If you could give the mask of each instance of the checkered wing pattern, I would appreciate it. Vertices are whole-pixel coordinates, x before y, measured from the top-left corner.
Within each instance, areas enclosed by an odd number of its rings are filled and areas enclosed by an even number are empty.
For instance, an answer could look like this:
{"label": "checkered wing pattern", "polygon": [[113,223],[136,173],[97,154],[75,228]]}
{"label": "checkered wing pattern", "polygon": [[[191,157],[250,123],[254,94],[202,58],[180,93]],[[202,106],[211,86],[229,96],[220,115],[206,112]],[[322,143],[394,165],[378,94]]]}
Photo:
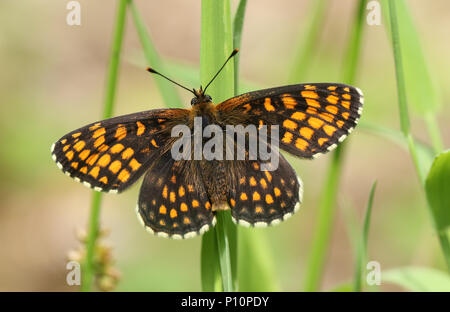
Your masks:
{"label": "checkered wing pattern", "polygon": [[212,209],[212,205],[208,198],[203,182],[196,174],[200,169],[191,167],[198,164],[194,161],[176,161],[171,157],[170,150],[154,163],[146,174],[140,191],[137,209],[138,218],[141,220],[147,231],[162,237],[168,237],[177,239],[194,237],[199,234],[202,234],[215,224],[215,218]]}
{"label": "checkered wing pattern", "polygon": [[131,114],[96,122],[69,133],[57,141],[52,147],[52,157],[62,171],[77,181],[98,191],[116,193],[124,190],[136,181],[148,168],[154,159],[160,156],[167,149],[165,145],[170,138],[170,129],[173,123],[184,122],[187,117],[188,111],[183,109],[160,109]]}
{"label": "checkered wing pattern", "polygon": [[297,177],[293,169],[280,153],[278,166],[265,163],[266,168],[261,167],[264,163],[257,161],[248,160],[235,162],[236,168],[235,172],[236,178],[230,187],[231,189],[228,199],[228,203],[231,208],[231,212],[234,222],[246,226],[264,226],[277,224],[293,215],[300,207],[303,192],[301,180]]}
{"label": "checkered wing pattern", "polygon": [[310,83],[274,88],[247,93],[230,99],[221,103],[217,107],[222,121],[227,124],[279,125],[280,143],[280,148],[297,156],[305,158],[312,158],[321,153],[325,153],[335,148],[340,141],[341,143],[355,127],[362,112],[363,96],[359,89],[345,84],[327,83]]}

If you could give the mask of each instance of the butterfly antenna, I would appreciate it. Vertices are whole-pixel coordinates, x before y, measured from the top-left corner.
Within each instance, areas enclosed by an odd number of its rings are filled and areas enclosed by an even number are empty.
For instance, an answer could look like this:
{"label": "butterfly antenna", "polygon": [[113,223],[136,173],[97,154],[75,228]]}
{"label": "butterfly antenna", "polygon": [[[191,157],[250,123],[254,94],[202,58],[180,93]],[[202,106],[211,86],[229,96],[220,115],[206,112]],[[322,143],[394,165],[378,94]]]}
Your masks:
{"label": "butterfly antenna", "polygon": [[218,71],[207,85],[203,91],[204,92],[206,92],[206,90],[208,87],[214,80],[222,70],[230,59],[234,56],[239,52],[239,49],[234,49],[231,54],[227,59],[222,66]]}
{"label": "butterfly antenna", "polygon": [[156,74],[166,79],[175,84],[192,93],[195,95],[195,93],[193,91],[186,87],[178,83],[164,75],[149,67],[147,67],[146,70],[151,73]]}

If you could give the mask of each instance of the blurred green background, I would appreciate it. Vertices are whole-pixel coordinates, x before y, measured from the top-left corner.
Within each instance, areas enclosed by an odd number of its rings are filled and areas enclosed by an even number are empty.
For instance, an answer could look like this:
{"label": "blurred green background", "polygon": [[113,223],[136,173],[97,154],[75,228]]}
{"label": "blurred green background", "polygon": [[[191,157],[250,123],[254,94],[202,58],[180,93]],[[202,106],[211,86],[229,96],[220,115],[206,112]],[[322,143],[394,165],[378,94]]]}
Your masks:
{"label": "blurred green background", "polygon": [[[50,146],[66,132],[100,119],[116,2],[81,0],[81,26],[66,25],[67,1],[50,0],[35,2],[1,0],[0,5],[0,140],[0,291],[70,291],[78,288],[66,284],[66,256],[69,251],[78,247],[77,230],[85,227],[88,219],[91,191],[62,174],[51,159]],[[368,246],[370,260],[379,261],[382,270],[401,266],[418,265],[445,269],[436,237],[425,206],[425,198],[407,151],[398,146],[359,127],[353,132],[347,146],[330,251],[328,255],[322,289],[330,289],[353,278],[354,257],[349,236],[348,216],[354,214],[357,222],[361,223],[370,188],[374,180],[378,180]],[[117,268],[123,273],[117,290],[200,291],[200,238],[183,241],[168,240],[148,235],[138,222],[134,211],[140,183],[136,183],[130,190],[120,195],[104,195],[100,224],[111,231],[105,241],[112,247]],[[248,2],[240,58],[241,78],[261,87],[279,86],[286,83],[309,10],[310,1],[287,0],[282,2],[261,0]],[[254,230],[265,232],[282,290],[300,291],[323,182],[330,154],[313,161],[288,158],[305,184],[304,202],[300,212],[288,221],[272,228]],[[399,129],[395,76],[391,46],[384,26],[365,26],[356,85],[365,92],[365,105],[362,120],[394,129]],[[141,1],[136,1],[160,56],[184,67],[198,68],[200,50],[200,1]],[[450,40],[450,1],[409,0],[409,5],[443,105],[438,120],[446,147],[450,145],[450,112],[447,103],[450,99]],[[145,70],[146,64],[132,21],[128,17],[120,71],[115,116],[164,106],[153,80]],[[330,82],[339,80],[344,50],[356,2],[351,0],[329,0],[323,33],[317,38],[316,51],[307,72],[308,82]],[[422,142],[429,142],[422,121],[411,114],[414,135]],[[180,89],[180,94],[189,106],[191,96]],[[400,290],[394,286],[382,285],[382,290]],[[166,74],[175,79],[177,71]]]}

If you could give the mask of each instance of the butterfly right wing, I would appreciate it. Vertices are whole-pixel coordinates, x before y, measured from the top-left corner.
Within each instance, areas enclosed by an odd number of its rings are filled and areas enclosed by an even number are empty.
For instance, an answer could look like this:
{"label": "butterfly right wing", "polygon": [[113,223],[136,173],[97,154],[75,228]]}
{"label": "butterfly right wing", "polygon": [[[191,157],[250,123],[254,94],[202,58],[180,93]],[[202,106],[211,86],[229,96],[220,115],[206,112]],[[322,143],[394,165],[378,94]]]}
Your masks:
{"label": "butterfly right wing", "polygon": [[77,181],[96,190],[114,193],[122,191],[134,183],[148,168],[154,159],[160,156],[167,149],[165,145],[170,137],[170,130],[175,124],[184,123],[190,111],[183,109],[157,109],[116,117],[93,123],[69,133],[58,140],[52,147],[52,157],[62,171]]}

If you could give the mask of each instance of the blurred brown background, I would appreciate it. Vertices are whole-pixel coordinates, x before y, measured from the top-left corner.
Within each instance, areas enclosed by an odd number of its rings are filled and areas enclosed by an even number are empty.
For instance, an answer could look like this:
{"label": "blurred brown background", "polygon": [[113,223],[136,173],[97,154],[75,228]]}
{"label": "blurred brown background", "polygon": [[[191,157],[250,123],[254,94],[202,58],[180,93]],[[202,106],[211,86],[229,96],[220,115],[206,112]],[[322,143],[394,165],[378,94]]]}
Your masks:
{"label": "blurred brown background", "polygon": [[[23,1],[1,0],[0,5],[0,139],[0,291],[20,291],[77,290],[66,285],[66,253],[77,247],[76,230],[87,226],[91,191],[63,175],[52,161],[49,150],[52,143],[69,131],[100,118],[116,1],[81,1],[82,26],[67,26],[66,21],[66,1]],[[423,265],[441,268],[443,264],[436,238],[428,217],[422,192],[410,158],[405,150],[384,139],[357,128],[349,140],[330,252],[326,268],[323,290],[352,279],[353,258],[346,217],[353,210],[360,224],[372,182],[378,180],[369,244],[369,258],[380,262],[382,270],[404,265]],[[172,241],[151,236],[144,231],[136,218],[134,210],[140,183],[118,196],[105,194],[100,223],[112,233],[105,239],[113,248],[116,265],[123,274],[118,290],[144,290],[165,291],[200,290],[200,238],[183,241]],[[285,84],[310,5],[310,1],[278,1],[260,0],[248,2],[241,52],[241,74],[244,79],[265,87]],[[305,183],[305,197],[301,211],[288,221],[272,228],[255,230],[266,232],[283,291],[300,290],[320,193],[330,154],[314,161],[289,159]],[[393,60],[385,27],[365,25],[357,83],[366,96],[363,120],[395,129],[399,127]],[[200,1],[141,1],[135,1],[162,58],[197,67],[200,53]],[[450,56],[450,2],[410,0],[409,4],[444,105],[438,121],[447,147],[450,142],[449,88]],[[145,70],[146,65],[130,14],[128,15],[115,111],[117,115],[164,106],[153,80]],[[337,81],[339,77],[343,53],[356,1],[332,0],[328,9],[325,30],[318,39],[317,52],[309,70],[310,81]],[[428,141],[423,124],[412,116],[414,132],[424,142]],[[190,96],[180,88],[180,93],[188,105]],[[232,0],[233,10],[238,2]]]}

